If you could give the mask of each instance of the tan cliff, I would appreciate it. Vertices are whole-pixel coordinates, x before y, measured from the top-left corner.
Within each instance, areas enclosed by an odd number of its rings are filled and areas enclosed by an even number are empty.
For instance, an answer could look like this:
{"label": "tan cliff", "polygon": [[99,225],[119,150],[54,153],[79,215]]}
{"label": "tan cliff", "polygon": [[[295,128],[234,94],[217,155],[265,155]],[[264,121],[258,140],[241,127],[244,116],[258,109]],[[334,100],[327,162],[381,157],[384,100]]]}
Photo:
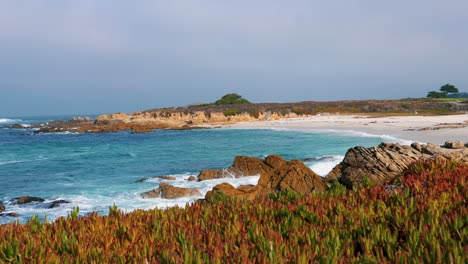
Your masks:
{"label": "tan cliff", "polygon": [[243,122],[269,120],[277,120],[281,118],[294,118],[300,116],[294,113],[281,114],[268,112],[257,112],[254,114],[246,112],[206,112],[202,111],[190,112],[159,110],[161,111],[153,111],[137,112],[129,114],[123,113],[115,113],[98,116],[95,120],[88,118],[77,117],[69,121],[59,121],[34,125],[30,128],[37,128],[36,133],[54,133],[58,132],[91,133],[114,132],[130,130],[136,133],[141,133],[150,132],[156,129],[171,129],[178,130],[208,128],[214,125],[231,124],[239,122]]}
{"label": "tan cliff", "polygon": [[294,113],[287,113],[285,116],[278,113],[264,112],[259,112],[254,115],[247,112],[244,112],[231,115],[220,112],[209,112],[199,111],[187,113],[181,112],[170,112],[162,110],[164,111],[146,112],[136,112],[131,114],[119,113],[110,114],[98,116],[96,119],[96,123],[116,122],[127,123],[150,124],[165,124],[172,127],[183,126],[187,125],[191,126],[224,124],[228,124],[240,122],[258,121],[265,120],[278,120],[282,118],[294,118],[299,116]]}

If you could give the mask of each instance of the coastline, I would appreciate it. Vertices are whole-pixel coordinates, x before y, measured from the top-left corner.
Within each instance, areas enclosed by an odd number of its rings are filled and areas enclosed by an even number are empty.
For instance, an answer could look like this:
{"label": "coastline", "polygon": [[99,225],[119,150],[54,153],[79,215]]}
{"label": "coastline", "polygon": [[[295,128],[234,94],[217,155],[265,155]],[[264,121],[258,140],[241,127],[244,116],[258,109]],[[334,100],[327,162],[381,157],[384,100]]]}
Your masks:
{"label": "coastline", "polygon": [[402,116],[374,117],[358,115],[323,114],[301,118],[294,118],[268,121],[241,122],[233,124],[222,125],[223,128],[244,129],[284,129],[300,131],[314,131],[321,132],[325,131],[348,132],[355,132],[398,139],[403,141],[414,142],[443,144],[445,141],[452,140],[468,141],[468,114],[437,116]]}

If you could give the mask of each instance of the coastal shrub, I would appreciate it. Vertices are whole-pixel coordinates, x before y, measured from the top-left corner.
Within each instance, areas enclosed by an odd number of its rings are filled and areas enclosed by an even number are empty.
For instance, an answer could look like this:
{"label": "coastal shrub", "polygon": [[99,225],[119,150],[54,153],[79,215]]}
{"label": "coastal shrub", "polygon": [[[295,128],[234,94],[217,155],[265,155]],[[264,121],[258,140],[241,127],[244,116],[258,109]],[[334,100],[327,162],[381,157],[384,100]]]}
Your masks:
{"label": "coastal shrub", "polygon": [[[385,186],[375,186],[352,190],[346,190],[337,185],[328,188],[326,192],[300,196],[287,191],[252,201],[232,199],[226,197],[210,202],[196,202],[186,206],[165,209],[139,210],[126,214],[114,206],[109,209],[109,216],[101,216],[95,213],[78,218],[78,209],[71,212],[69,217],[62,217],[53,222],[42,222],[36,217],[23,225],[15,223],[0,225],[0,263],[217,263],[221,262],[230,263],[468,263],[468,221],[468,202],[466,196],[468,192],[468,165],[439,161],[427,161],[414,164],[400,178],[402,187],[388,192]],[[334,190],[339,190],[333,195],[329,194]]]}
{"label": "coastal shrub", "polygon": [[213,103],[216,105],[224,105],[241,104],[245,104],[250,103],[249,101],[243,98],[240,95],[233,93],[229,94],[227,94],[218,100]]}
{"label": "coastal shrub", "polygon": [[224,111],[223,112],[224,116],[229,117],[229,116],[233,116],[241,114],[241,110],[235,109],[228,109]]}
{"label": "coastal shrub", "polygon": [[306,109],[302,108],[292,108],[291,111],[292,112],[296,114],[297,115],[308,115],[312,114],[312,112]]}

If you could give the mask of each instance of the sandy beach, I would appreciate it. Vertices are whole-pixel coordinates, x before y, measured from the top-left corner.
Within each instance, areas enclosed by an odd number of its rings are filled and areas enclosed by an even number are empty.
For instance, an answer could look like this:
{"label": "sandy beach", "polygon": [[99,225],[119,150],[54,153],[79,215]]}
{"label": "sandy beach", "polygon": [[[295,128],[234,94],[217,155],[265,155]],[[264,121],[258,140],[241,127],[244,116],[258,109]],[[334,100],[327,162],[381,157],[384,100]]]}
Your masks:
{"label": "sandy beach", "polygon": [[388,137],[390,142],[393,138],[411,142],[436,143],[441,144],[449,140],[460,140],[468,143],[468,114],[440,116],[402,116],[380,117],[370,117],[359,115],[330,115],[318,115],[310,117],[271,121],[247,122],[242,122],[223,126],[229,128],[270,129],[285,129],[305,131],[327,131],[331,130],[342,131],[351,131]]}

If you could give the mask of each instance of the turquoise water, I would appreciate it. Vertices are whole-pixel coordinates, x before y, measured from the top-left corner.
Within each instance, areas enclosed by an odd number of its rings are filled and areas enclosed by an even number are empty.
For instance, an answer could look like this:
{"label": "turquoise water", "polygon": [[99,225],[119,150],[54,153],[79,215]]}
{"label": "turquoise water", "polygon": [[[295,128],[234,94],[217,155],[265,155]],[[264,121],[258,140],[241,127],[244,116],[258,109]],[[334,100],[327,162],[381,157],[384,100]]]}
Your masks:
{"label": "turquoise water", "polygon": [[[139,208],[149,208],[182,205],[203,197],[189,197],[175,200],[155,199],[142,199],[139,194],[157,187],[160,181],[155,179],[141,183],[135,183],[139,178],[160,175],[174,175],[178,179],[170,184],[181,187],[196,187],[201,189],[203,194],[221,181],[227,181],[235,185],[256,183],[258,176],[241,179],[230,179],[201,182],[189,182],[185,180],[191,175],[197,175],[202,169],[229,167],[236,155],[244,155],[262,157],[275,153],[289,159],[313,159],[307,164],[319,174],[324,175],[341,160],[347,149],[356,145],[373,146],[387,140],[376,136],[360,136],[318,131],[310,132],[236,129],[220,129],[179,131],[161,130],[143,134],[132,134],[128,132],[93,134],[35,134],[29,129],[12,129],[0,128],[0,200],[4,201],[8,212],[17,212],[21,217],[0,217],[0,224],[18,220],[24,222],[35,213],[50,220],[66,215],[73,208],[79,205],[82,215],[96,210],[101,213],[107,213],[109,207],[115,203],[119,208],[129,211]],[[25,195],[44,197],[47,202],[20,206],[12,204],[10,199]],[[51,117],[11,120],[0,117],[0,126],[15,123],[46,122]],[[47,203],[61,198],[71,202],[52,209],[46,209]]]}

